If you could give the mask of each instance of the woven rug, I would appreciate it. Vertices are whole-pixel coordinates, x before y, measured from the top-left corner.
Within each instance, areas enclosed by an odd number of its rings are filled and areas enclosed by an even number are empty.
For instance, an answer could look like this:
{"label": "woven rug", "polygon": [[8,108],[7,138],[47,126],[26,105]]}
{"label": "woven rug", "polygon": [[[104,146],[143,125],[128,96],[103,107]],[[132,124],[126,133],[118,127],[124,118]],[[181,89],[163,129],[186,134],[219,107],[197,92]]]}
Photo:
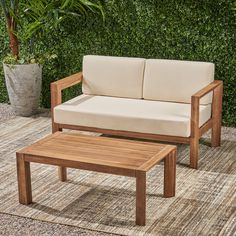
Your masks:
{"label": "woven rug", "polygon": [[76,226],[93,230],[126,235],[236,235],[236,142],[222,139],[222,147],[214,148],[209,147],[209,138],[201,139],[199,169],[195,170],[188,168],[189,158],[189,147],[185,145],[178,145],[177,182],[176,197],[167,199],[163,198],[163,164],[157,165],[147,174],[147,223],[145,227],[135,225],[135,179],[131,178],[79,170],[69,169],[68,181],[63,183],[57,180],[57,167],[47,165],[31,164],[33,199],[33,203],[27,206],[19,205],[18,200],[17,183],[15,159],[15,152],[25,146],[37,141],[51,132],[50,119],[42,116],[33,118],[16,117],[0,124],[0,212],[51,222]]}

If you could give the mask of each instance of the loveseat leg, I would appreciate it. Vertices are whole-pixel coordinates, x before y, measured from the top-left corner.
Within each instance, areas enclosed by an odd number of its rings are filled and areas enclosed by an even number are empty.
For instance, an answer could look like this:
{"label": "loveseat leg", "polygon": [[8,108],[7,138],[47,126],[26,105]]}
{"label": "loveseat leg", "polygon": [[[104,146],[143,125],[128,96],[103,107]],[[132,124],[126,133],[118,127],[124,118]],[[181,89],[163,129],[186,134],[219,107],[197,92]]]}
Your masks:
{"label": "loveseat leg", "polygon": [[198,160],[199,144],[199,139],[197,138],[190,138],[190,167],[196,169],[197,169],[198,165]]}
{"label": "loveseat leg", "polygon": [[61,130],[63,129],[59,128],[59,125],[55,123],[52,123],[52,133],[58,132],[59,131],[63,131]]}
{"label": "loveseat leg", "polygon": [[[58,172],[59,180],[63,182],[67,180],[67,171],[66,167],[59,166],[58,168]],[[59,126],[59,125],[53,122],[52,125],[52,133],[59,132],[57,131],[62,131],[61,127],[60,129]]]}
{"label": "loveseat leg", "polygon": [[221,129],[222,111],[222,103],[223,87],[223,83],[221,83],[218,87],[217,86],[213,92],[213,96],[212,113],[212,131],[211,142],[211,146],[214,147],[220,146],[221,140]]}
{"label": "loveseat leg", "polygon": [[211,136],[211,145],[212,147],[216,147],[220,146],[221,142],[221,125],[219,124],[213,124]]}
{"label": "loveseat leg", "polygon": [[63,182],[65,182],[67,179],[67,168],[65,167],[59,166],[58,168],[58,172],[59,180]]}

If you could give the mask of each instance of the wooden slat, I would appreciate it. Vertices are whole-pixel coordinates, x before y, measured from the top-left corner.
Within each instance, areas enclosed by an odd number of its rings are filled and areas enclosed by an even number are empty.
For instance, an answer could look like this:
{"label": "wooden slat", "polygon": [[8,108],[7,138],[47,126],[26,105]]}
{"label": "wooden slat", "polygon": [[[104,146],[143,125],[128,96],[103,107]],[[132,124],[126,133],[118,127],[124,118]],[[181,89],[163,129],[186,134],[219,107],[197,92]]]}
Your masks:
{"label": "wooden slat", "polygon": [[213,94],[212,113],[212,121],[213,119],[212,128],[212,146],[215,147],[220,146],[221,140],[221,131],[222,113],[222,106],[223,88],[223,81],[214,91]]}
{"label": "wooden slat", "polygon": [[[64,140],[63,137],[67,135],[61,135],[57,133],[56,135],[52,135],[56,138],[47,138],[36,143],[24,150],[24,153],[30,153],[39,151],[43,150],[47,150],[47,155],[60,153],[65,152],[69,155],[77,155],[78,153],[83,154],[98,156],[102,157],[107,156],[110,160],[110,157],[116,157],[120,159],[130,160],[143,161],[147,160],[151,156],[157,153],[165,147],[165,145],[155,147],[157,146],[150,143],[142,144],[144,143],[140,143],[141,149],[139,147],[139,142],[127,144],[126,140],[121,140],[119,145],[117,145],[118,141],[117,142],[109,138],[98,137],[100,138],[85,136],[75,136],[74,140],[72,135],[67,136]],[[89,140],[93,140],[90,144]],[[103,146],[104,142],[107,145]],[[84,140],[87,142],[82,142]]]}
{"label": "wooden slat", "polygon": [[51,109],[52,125],[52,131],[53,133],[60,130],[59,125],[54,122],[54,108],[58,105],[62,103],[62,98],[61,89],[55,84],[51,84]]}
{"label": "wooden slat", "polygon": [[156,164],[175,148],[175,146],[147,142],[143,142],[103,137],[97,137],[85,135],[80,135],[69,133],[57,132],[53,134],[20,151],[20,152],[30,156],[39,156],[45,159],[61,160],[71,162],[87,163],[111,167],[117,167],[125,169],[146,171]]}
{"label": "wooden slat", "polygon": [[153,150],[157,151],[162,149],[166,145],[157,143],[149,142],[135,141],[124,139],[112,138],[108,137],[104,137],[98,136],[100,137],[85,135],[80,135],[82,134],[77,135],[71,133],[67,133],[63,132],[63,135],[57,137],[57,138],[66,142],[78,142],[78,141],[91,144],[100,145],[105,147],[109,146],[113,146],[115,145],[116,147],[139,150],[146,150],[150,151],[151,146]]}
{"label": "wooden slat", "polygon": [[135,170],[129,169],[120,168],[116,166],[105,166],[101,164],[93,163],[84,163],[77,160],[76,161],[59,159],[55,158],[47,158],[40,156],[30,155],[26,154],[25,157],[25,161],[38,163],[54,165],[58,166],[62,166],[71,168],[75,168],[79,169],[88,170],[105,173],[120,175],[135,177]]}
{"label": "wooden slat", "polygon": [[72,125],[62,124],[58,124],[58,126],[62,129],[68,129],[84,131],[94,132],[111,135],[118,136],[128,137],[142,139],[152,140],[170,142],[174,142],[178,143],[189,144],[191,138],[187,137],[172,136],[166,135],[162,135],[146,133],[133,132],[129,131],[122,131],[118,130],[104,129],[91,127]]}
{"label": "wooden slat", "polygon": [[211,128],[212,128],[212,119],[209,119],[205,124],[200,127],[200,136],[201,136]]}
{"label": "wooden slat", "polygon": [[214,81],[199,91],[192,96],[200,98],[204,96],[215,89],[215,88],[223,83],[222,81],[218,80],[214,80]]}
{"label": "wooden slat", "polygon": [[31,145],[23,148],[20,150],[16,152],[21,153],[27,153],[29,149],[30,150],[31,150],[33,146],[34,147],[36,145],[42,144],[48,141],[49,140],[53,139],[51,138],[56,138],[56,136],[60,135],[60,132],[57,132],[51,135],[49,135],[45,137]]}
{"label": "wooden slat", "polygon": [[200,133],[199,124],[199,106],[200,98],[196,96],[192,96],[191,99],[191,129],[190,148],[190,167],[197,169],[198,160],[199,144]]}
{"label": "wooden slat", "polygon": [[175,148],[177,147],[169,145],[167,146],[163,149],[163,150],[156,154],[142,165],[141,165],[138,169],[142,171],[147,171],[149,170],[155,165],[163,159],[171,152],[177,149]]}
{"label": "wooden slat", "polygon": [[[74,144],[66,143],[62,143],[57,142],[57,146],[55,147],[52,146],[53,142],[49,142],[42,146],[48,149],[46,150],[52,150],[53,152],[62,151],[66,149],[67,149],[72,153],[75,155],[78,153],[85,153],[97,155],[105,155],[114,156],[122,158],[139,160],[143,161],[147,160],[150,156],[153,156],[156,152],[151,150],[149,151],[145,151],[130,149],[123,148],[120,150],[116,147],[109,147],[103,148],[103,146],[98,145],[84,144],[80,144],[77,146],[72,145]],[[37,149],[41,149],[40,145]]]}
{"label": "wooden slat", "polygon": [[29,153],[25,153],[27,154],[36,155],[34,156],[39,155],[46,158],[59,159],[67,160],[76,161],[86,162],[99,164],[100,163],[104,165],[111,166],[109,165],[115,166],[119,166],[119,167],[136,169],[138,166],[143,164],[145,160],[133,159],[128,158],[124,157],[120,157],[115,155],[112,156],[112,154],[110,155],[102,153],[100,154],[93,153],[89,152],[87,153],[82,151],[77,154],[66,149],[61,149],[61,151],[58,150],[54,152],[53,148],[49,149],[51,148],[45,147],[47,148],[46,150],[36,149],[33,150]]}
{"label": "wooden slat", "polygon": [[52,135],[50,135],[35,143],[30,146],[29,148],[33,147],[35,145],[41,144],[48,141],[53,140],[53,142],[62,141],[62,139],[64,143],[72,143],[76,144],[81,143],[85,143],[93,145],[99,145],[104,147],[102,148],[111,147],[117,147],[127,149],[132,149],[142,151],[159,151],[163,149],[166,145],[157,143],[149,142],[135,141],[124,139],[117,139],[106,137],[100,137],[86,135],[61,132],[57,132]]}
{"label": "wooden slat", "polygon": [[80,72],[75,74],[74,74],[59,80],[51,83],[52,86],[56,86],[61,90],[62,90],[66,88],[70,87],[81,82],[83,77],[82,72]]}
{"label": "wooden slat", "polygon": [[[118,145],[116,146],[99,144],[95,142],[93,143],[89,143],[80,141],[80,145],[77,148],[91,149],[92,150],[104,149],[108,151],[117,151],[117,152],[134,154],[137,153],[138,155],[142,154],[147,155],[151,155],[163,149],[164,148],[157,147],[159,148],[150,148],[150,145],[149,147],[149,151],[147,147],[141,148],[139,149],[138,147],[137,149],[133,147],[119,147],[122,145]],[[58,140],[58,145],[66,146],[64,145],[72,146],[74,147],[77,142],[78,145],[78,142],[74,141],[66,142],[63,140]],[[48,145],[52,144],[54,142],[52,141],[48,141],[47,144]]]}

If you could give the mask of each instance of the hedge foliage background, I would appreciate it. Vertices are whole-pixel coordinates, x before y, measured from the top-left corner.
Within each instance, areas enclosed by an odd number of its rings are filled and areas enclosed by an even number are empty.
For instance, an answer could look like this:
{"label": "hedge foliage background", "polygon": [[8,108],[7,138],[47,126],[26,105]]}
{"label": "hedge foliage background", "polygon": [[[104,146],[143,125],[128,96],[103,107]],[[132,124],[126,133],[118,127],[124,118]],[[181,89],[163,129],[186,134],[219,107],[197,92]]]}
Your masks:
{"label": "hedge foliage background", "polygon": [[[44,65],[43,78],[42,100],[41,103],[43,107],[50,107],[50,82],[58,79],[70,74],[81,70],[82,60],[83,55],[90,54],[154,58],[207,61],[216,63],[216,72],[215,79],[224,80],[223,125],[236,126],[236,11],[232,10],[232,1],[222,0],[170,0],[166,1],[162,0],[104,0],[103,2],[106,18],[104,23],[101,17],[97,15],[89,14],[87,18],[76,19],[71,22],[67,22],[62,29],[49,35],[44,41],[45,45],[40,47],[42,51],[54,51],[59,56],[56,60]],[[8,49],[8,44],[5,27],[3,20],[1,18],[0,27],[0,46],[1,60]],[[3,79],[0,79],[0,102],[7,102],[8,100],[6,91]],[[65,92],[64,98],[67,99],[80,93],[80,87],[76,87]],[[3,77],[2,68],[0,66],[0,76]]]}

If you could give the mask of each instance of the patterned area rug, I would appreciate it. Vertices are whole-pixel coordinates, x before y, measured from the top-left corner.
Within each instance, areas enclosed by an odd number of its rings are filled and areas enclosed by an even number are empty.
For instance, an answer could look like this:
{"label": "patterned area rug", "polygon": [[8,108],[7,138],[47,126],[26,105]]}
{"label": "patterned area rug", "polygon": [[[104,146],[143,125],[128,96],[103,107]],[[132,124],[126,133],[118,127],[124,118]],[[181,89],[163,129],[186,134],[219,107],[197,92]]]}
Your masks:
{"label": "patterned area rug", "polygon": [[71,225],[94,230],[126,235],[236,235],[236,142],[223,139],[221,148],[209,148],[210,139],[206,138],[201,140],[199,170],[194,170],[187,167],[189,160],[189,147],[185,145],[178,145],[177,184],[176,197],[167,199],[163,198],[163,165],[158,165],[147,174],[147,223],[146,227],[135,226],[135,179],[131,178],[92,172],[79,170],[69,169],[68,181],[63,183],[57,180],[57,167],[37,164],[31,164],[33,199],[34,203],[27,206],[18,204],[18,197],[16,176],[15,151],[38,140],[51,132],[50,119],[46,116],[31,118],[16,117],[8,121],[3,121],[0,126],[0,212],[51,222]]}

